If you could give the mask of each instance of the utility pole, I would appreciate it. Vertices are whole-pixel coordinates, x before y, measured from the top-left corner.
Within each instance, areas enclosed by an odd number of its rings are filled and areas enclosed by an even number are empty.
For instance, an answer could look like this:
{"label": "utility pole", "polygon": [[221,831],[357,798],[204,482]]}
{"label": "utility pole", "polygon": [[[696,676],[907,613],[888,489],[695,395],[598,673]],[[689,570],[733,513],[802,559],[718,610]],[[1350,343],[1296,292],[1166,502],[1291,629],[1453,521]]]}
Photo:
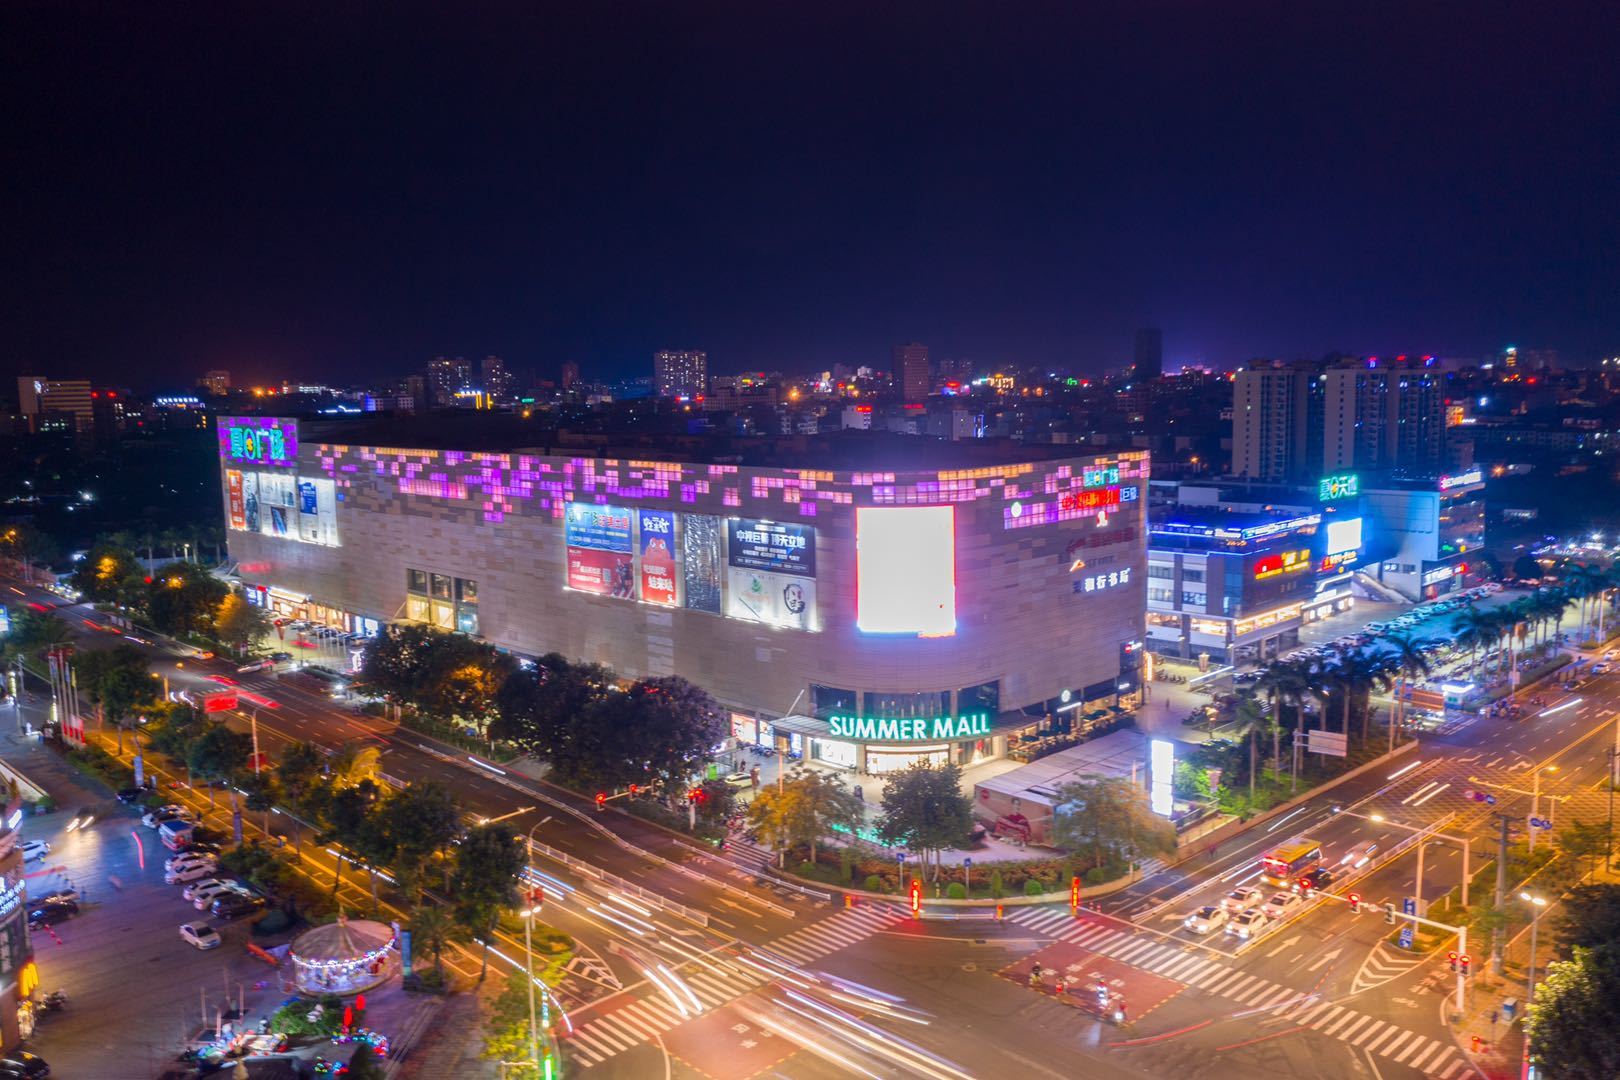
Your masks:
{"label": "utility pole", "polygon": [[[1509,832],[1512,819],[1508,814],[1498,813],[1493,815],[1497,820],[1500,826],[1496,884],[1495,889],[1495,907],[1500,913],[1505,902],[1509,840]],[[1493,973],[1499,975],[1503,974],[1503,955],[1502,928],[1498,925],[1492,931],[1492,950],[1491,963]]]}

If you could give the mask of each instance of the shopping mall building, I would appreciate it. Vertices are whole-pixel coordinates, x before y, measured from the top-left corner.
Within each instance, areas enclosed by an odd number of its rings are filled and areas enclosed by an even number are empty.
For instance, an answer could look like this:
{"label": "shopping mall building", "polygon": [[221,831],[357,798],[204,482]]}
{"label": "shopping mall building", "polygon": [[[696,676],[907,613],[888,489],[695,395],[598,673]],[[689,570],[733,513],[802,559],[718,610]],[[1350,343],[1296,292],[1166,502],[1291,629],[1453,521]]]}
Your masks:
{"label": "shopping mall building", "polygon": [[1035,739],[1103,723],[1131,704],[1140,684],[1145,587],[1147,454],[1075,455],[1068,448],[939,441],[866,432],[791,438],[666,437],[622,441],[544,433],[488,415],[463,419],[316,421],[262,417],[219,418],[218,435],[230,551],[247,598],[277,613],[367,634],[402,619],[467,633],[526,659],[550,652],[609,665],[628,678],[678,674],[704,687],[730,710],[736,739],[798,751],[810,759],[878,775],[920,759],[969,764],[1014,753]]}

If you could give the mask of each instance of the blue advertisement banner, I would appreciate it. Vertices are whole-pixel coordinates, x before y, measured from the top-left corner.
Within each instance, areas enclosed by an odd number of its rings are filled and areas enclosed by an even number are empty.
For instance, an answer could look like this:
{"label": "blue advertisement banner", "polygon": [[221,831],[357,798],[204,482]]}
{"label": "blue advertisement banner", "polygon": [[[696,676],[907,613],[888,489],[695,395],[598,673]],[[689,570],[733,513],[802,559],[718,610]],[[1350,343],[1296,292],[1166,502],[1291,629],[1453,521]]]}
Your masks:
{"label": "blue advertisement banner", "polygon": [[811,578],[815,578],[815,529],[809,526],[752,519],[728,518],[728,560],[731,567],[765,571]]}
{"label": "blue advertisement banner", "polygon": [[629,509],[606,505],[571,503],[565,509],[565,538],[567,546],[626,554],[632,551],[631,527],[632,515]]}

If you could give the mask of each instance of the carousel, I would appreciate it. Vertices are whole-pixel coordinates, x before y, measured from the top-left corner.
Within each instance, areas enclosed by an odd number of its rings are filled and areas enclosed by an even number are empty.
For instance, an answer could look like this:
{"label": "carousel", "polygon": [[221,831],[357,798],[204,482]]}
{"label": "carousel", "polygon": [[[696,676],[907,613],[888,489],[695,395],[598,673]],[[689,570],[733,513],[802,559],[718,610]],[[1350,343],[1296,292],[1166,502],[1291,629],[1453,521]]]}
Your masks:
{"label": "carousel", "polygon": [[368,920],[350,920],[340,915],[336,922],[315,928],[302,935],[291,944],[289,956],[293,963],[296,990],[307,995],[333,994],[342,996],[360,993],[381,985],[393,974],[397,965],[398,937],[396,929],[390,925]]}

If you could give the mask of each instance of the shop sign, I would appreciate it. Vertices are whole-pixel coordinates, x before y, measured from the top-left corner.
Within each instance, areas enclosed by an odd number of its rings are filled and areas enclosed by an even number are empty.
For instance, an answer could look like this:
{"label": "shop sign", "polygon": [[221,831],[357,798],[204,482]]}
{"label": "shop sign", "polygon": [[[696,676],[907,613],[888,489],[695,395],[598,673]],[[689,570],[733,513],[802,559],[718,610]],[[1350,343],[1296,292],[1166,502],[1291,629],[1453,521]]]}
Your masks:
{"label": "shop sign", "polygon": [[1483,482],[1482,470],[1476,467],[1465,473],[1439,477],[1439,489],[1443,492],[1451,490],[1455,488],[1478,484]]}
{"label": "shop sign", "polygon": [[1095,509],[1108,509],[1117,508],[1121,501],[1120,487],[1116,485],[1110,487],[1062,495],[1059,508],[1063,511],[1079,511]]}
{"label": "shop sign", "polygon": [[730,567],[815,578],[815,529],[809,526],[752,519],[728,519],[728,553]]}
{"label": "shop sign", "polygon": [[221,456],[231,461],[267,465],[290,465],[296,462],[298,447],[296,420],[265,417],[223,417],[217,423]]}
{"label": "shop sign", "polygon": [[0,920],[17,909],[22,903],[24,887],[24,880],[20,877],[13,881],[8,874],[7,880],[0,884]]}
{"label": "shop sign", "polygon": [[1073,593],[1087,594],[1112,588],[1129,583],[1131,579],[1131,568],[1125,568],[1120,570],[1091,575],[1075,580],[1072,584]]}
{"label": "shop sign", "polygon": [[1119,466],[1101,466],[1083,468],[1083,484],[1085,488],[1093,488],[1118,485],[1120,480]]}
{"label": "shop sign", "polygon": [[989,713],[975,713],[956,717],[944,716],[928,718],[885,718],[837,715],[828,716],[829,732],[833,737],[862,741],[937,741],[975,738],[989,734],[991,718]]}
{"label": "shop sign", "polygon": [[1319,484],[1319,501],[1323,503],[1356,497],[1359,493],[1359,480],[1356,474],[1343,474],[1321,478]]}
{"label": "shop sign", "polygon": [[1255,562],[1254,576],[1255,580],[1265,580],[1284,574],[1296,572],[1308,568],[1311,564],[1311,553],[1307,550],[1290,550],[1263,557]]}
{"label": "shop sign", "polygon": [[1423,586],[1429,586],[1450,579],[1458,573],[1458,567],[1454,565],[1448,565],[1424,573],[1421,580]]}

